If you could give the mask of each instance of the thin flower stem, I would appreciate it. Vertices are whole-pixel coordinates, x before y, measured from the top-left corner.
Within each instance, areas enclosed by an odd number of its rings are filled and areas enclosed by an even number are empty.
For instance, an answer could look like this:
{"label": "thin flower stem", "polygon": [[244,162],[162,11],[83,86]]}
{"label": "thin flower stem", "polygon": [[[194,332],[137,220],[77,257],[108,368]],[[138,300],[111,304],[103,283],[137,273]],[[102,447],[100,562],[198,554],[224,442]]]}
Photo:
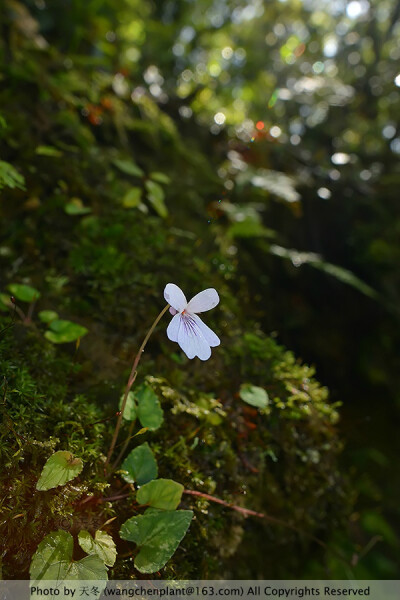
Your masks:
{"label": "thin flower stem", "polygon": [[110,461],[118,436],[122,421],[123,415],[126,405],[129,392],[136,378],[137,372],[137,368],[146,345],[150,337],[158,323],[169,308],[170,304],[167,304],[157,317],[153,323],[142,343],[135,357],[125,390],[120,412],[116,425],[114,433],[105,464],[104,468],[106,469]]}

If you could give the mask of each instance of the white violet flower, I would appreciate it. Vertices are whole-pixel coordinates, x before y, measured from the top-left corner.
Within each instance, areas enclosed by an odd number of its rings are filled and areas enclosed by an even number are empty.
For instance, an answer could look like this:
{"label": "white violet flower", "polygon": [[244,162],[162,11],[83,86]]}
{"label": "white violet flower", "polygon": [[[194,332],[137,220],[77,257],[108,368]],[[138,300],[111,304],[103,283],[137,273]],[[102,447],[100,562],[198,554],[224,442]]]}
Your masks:
{"label": "white violet flower", "polygon": [[193,359],[195,356],[204,361],[210,358],[211,354],[211,347],[215,347],[220,344],[220,340],[216,334],[201,320],[197,313],[205,312],[215,307],[219,302],[219,296],[216,290],[212,288],[204,290],[193,297],[188,303],[184,294],[178,286],[172,283],[168,283],[165,288],[164,293],[165,300],[171,305],[170,313],[174,315],[167,329],[167,335],[170,340],[178,343],[189,359]]}

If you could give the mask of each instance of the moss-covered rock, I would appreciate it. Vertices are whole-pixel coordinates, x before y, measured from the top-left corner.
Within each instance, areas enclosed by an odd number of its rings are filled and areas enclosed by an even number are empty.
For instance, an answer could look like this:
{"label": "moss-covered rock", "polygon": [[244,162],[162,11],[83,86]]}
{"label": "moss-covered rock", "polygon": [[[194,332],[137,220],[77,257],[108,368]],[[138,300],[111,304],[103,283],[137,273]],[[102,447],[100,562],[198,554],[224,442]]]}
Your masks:
{"label": "moss-covered rock", "polygon": [[[103,466],[114,426],[119,399],[131,366],[132,357],[163,304],[162,292],[168,281],[178,283],[190,297],[205,287],[216,287],[222,304],[206,318],[223,342],[208,362],[189,361],[165,335],[166,316],[151,338],[139,368],[137,384],[146,380],[162,403],[165,419],[161,429],[132,438],[128,450],[147,440],[157,456],[160,477],[175,479],[186,488],[265,515],[244,517],[240,512],[202,497],[184,493],[181,506],[194,509],[195,518],[181,545],[161,573],[163,577],[178,578],[294,576],[313,556],[317,546],[313,536],[328,540],[347,512],[351,499],[338,468],[337,408],[329,403],[327,390],[314,379],[314,370],[304,365],[258,326],[250,291],[258,277],[264,278],[265,256],[254,256],[257,268],[246,276],[238,270],[238,248],[223,214],[216,206],[227,190],[215,166],[226,159],[217,137],[180,134],[173,118],[147,93],[140,93],[140,79],[129,80],[131,93],[123,94],[116,84],[115,64],[104,57],[99,69],[93,56],[72,61],[60,48],[21,33],[18,15],[9,10],[0,59],[8,86],[1,86],[0,149],[4,157],[0,212],[1,327],[0,339],[1,381],[0,484],[0,541],[3,578],[27,577],[30,558],[45,535],[60,528],[72,531],[105,529],[117,543],[118,559],[109,576],[116,578],[141,576],[133,567],[135,546],[118,538],[120,524],[137,512],[134,489],[127,487],[118,473],[106,479]],[[37,492],[36,483],[47,458],[57,450],[68,450],[84,461],[83,473],[62,487]],[[48,326],[36,316],[42,310],[55,311],[59,317],[85,326],[89,333],[78,342],[56,348],[44,336]],[[12,283],[33,285],[42,294],[37,302],[10,304],[5,294]],[[258,385],[268,393],[269,402],[263,409],[252,408],[240,398],[242,384]],[[216,214],[222,218],[217,226],[210,223]],[[120,440],[130,431],[125,423]]]}
{"label": "moss-covered rock", "polygon": [[[327,538],[344,516],[347,502],[342,480],[337,468],[337,455],[340,447],[335,428],[338,412],[327,401],[327,391],[315,382],[313,370],[301,364],[271,338],[255,331],[228,339],[215,361],[223,377],[217,378],[211,361],[204,376],[196,375],[195,365],[177,356],[182,364],[165,371],[165,356],[159,350],[147,380],[161,401],[166,421],[160,430],[132,440],[130,448],[147,439],[158,457],[159,475],[181,482],[185,489],[211,495],[238,506],[265,513],[266,519],[245,517],[236,511],[184,492],[182,506],[195,509],[195,520],[175,555],[163,570],[163,577],[213,577],[223,573],[228,577],[283,576],[292,570],[299,571],[310,553],[299,554],[299,547],[312,547],[312,536]],[[0,494],[3,499],[1,534],[3,546],[3,575],[9,578],[25,574],[30,557],[45,534],[56,529],[66,529],[76,534],[83,528],[93,533],[112,517],[117,517],[106,529],[114,536],[120,554],[111,576],[119,578],[138,576],[132,565],[133,545],[118,539],[120,523],[132,515],[132,499],[117,499],[124,484],[117,474],[108,481],[103,475],[104,457],[112,429],[109,421],[98,423],[113,413],[111,401],[122,382],[123,369],[112,381],[104,381],[103,397],[110,396],[102,406],[88,387],[86,397],[79,392],[84,384],[85,370],[73,356],[68,356],[45,341],[38,331],[19,326],[5,332],[1,342],[1,358],[4,369],[1,448],[3,469],[0,481]],[[86,467],[80,476],[62,487],[40,493],[35,487],[43,465],[52,452],[60,449],[69,450],[83,459]],[[269,403],[265,409],[252,408],[240,399],[238,392],[242,381],[258,384],[268,391]],[[276,557],[284,555],[292,557],[283,567]],[[150,370],[144,359],[143,372]],[[235,569],[229,567],[235,555]]]}

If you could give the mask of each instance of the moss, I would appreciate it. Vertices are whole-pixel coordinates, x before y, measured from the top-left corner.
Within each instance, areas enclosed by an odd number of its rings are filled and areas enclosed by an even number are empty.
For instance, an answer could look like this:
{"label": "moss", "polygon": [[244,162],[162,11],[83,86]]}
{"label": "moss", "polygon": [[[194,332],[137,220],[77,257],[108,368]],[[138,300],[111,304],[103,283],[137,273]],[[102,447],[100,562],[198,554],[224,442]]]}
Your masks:
{"label": "moss", "polygon": [[[244,518],[235,512],[201,498],[184,495],[182,505],[195,509],[195,518],[187,535],[173,558],[163,570],[163,577],[213,577],[223,573],[227,576],[285,575],[275,560],[266,566],[264,556],[288,553],[298,556],[300,548],[313,546],[310,537],[314,533],[326,539],[346,514],[346,492],[335,462],[340,446],[334,427],[338,412],[327,401],[327,392],[314,380],[312,369],[300,363],[272,339],[255,330],[251,335],[234,336],[221,354],[219,368],[225,375],[223,383],[209,375],[203,381],[203,390],[193,385],[191,369],[180,369],[181,376],[148,376],[147,381],[161,399],[166,418],[165,425],[157,432],[145,435],[156,453],[161,475],[180,481],[188,489],[214,495],[226,501],[277,517],[301,532]],[[0,497],[4,499],[1,535],[4,544],[3,575],[7,577],[25,574],[30,557],[45,534],[61,527],[75,533],[84,528],[94,531],[112,516],[118,517],[107,529],[118,542],[120,554],[129,556],[117,561],[110,576],[119,578],[135,576],[132,564],[132,545],[119,541],[118,534],[119,525],[132,514],[131,500],[111,502],[102,500],[118,494],[123,484],[117,475],[108,482],[104,478],[101,459],[111,432],[110,422],[99,423],[109,412],[109,408],[77,392],[82,385],[83,368],[70,356],[45,342],[38,331],[19,327],[3,336],[0,346],[5,375],[3,417],[4,426],[0,440],[4,468],[0,481]],[[85,468],[80,477],[61,488],[40,493],[35,490],[35,484],[45,461],[52,451],[66,448],[85,460]],[[238,398],[239,381],[250,381],[269,390],[270,405],[260,412]],[[235,561],[235,573],[230,568],[232,553],[239,557],[255,544],[258,549],[257,556]],[[285,562],[288,573],[291,567],[299,572],[304,561],[297,559]],[[227,384],[227,373],[235,374]]]}
{"label": "moss", "polygon": [[[74,388],[80,369],[67,355],[61,355],[36,332],[16,325],[14,332],[7,331],[0,341],[0,357],[3,375],[1,416],[3,425],[0,436],[0,459],[3,467],[0,477],[0,496],[2,503],[2,513],[0,525],[3,560],[3,576],[12,578],[26,573],[33,552],[45,534],[59,527],[74,528],[75,521],[81,519],[76,509],[76,503],[85,495],[102,493],[105,484],[98,463],[102,448],[101,440],[105,427],[101,424],[92,425],[102,414],[101,409],[81,395],[76,395]],[[37,492],[35,488],[39,475],[45,462],[52,452],[59,449],[70,450],[84,460],[86,467],[80,478],[62,488],[45,492]],[[98,523],[103,510],[93,516]]]}
{"label": "moss", "polygon": [[[189,360],[167,339],[161,326],[152,336],[140,366],[138,382],[146,378],[162,401],[166,420],[161,430],[132,439],[130,448],[147,439],[157,453],[160,475],[182,482],[184,486],[282,519],[289,528],[243,516],[221,505],[185,493],[182,506],[195,508],[195,517],[189,532],[161,574],[165,577],[274,577],[298,575],[316,551],[310,535],[329,540],[352,502],[336,463],[341,447],[336,429],[337,407],[329,403],[327,390],[314,379],[314,371],[264,333],[255,321],[247,279],[238,273],[237,249],[223,226],[209,227],[215,201],[225,192],[215,167],[222,159],[218,139],[206,135],[203,147],[181,137],[169,115],[146,95],[140,103],[115,94],[111,69],[97,70],[78,61],[72,70],[65,68],[65,56],[53,46],[35,53],[33,60],[24,60],[28,50],[23,43],[4,73],[14,85],[1,88],[0,95],[8,130],[0,140],[2,156],[25,175],[26,189],[9,191],[0,206],[0,268],[3,276],[2,293],[10,282],[30,283],[42,292],[29,324],[18,324],[0,334],[4,402],[1,407],[0,539],[4,578],[27,576],[30,557],[45,534],[62,527],[73,532],[104,526],[118,543],[119,558],[110,575],[115,578],[138,577],[133,568],[134,546],[118,539],[119,525],[136,511],[133,490],[128,499],[119,474],[106,481],[103,470],[121,390],[129,373],[132,355],[163,305],[162,290],[169,281],[177,282],[189,294],[214,286],[221,295],[221,305],[207,317],[207,323],[217,331],[223,341],[207,364]],[[85,466],[80,476],[63,487],[39,493],[34,488],[45,461],[54,450],[67,449],[83,459]],[[90,332],[78,346],[53,347],[43,336],[46,326],[36,318],[37,310],[56,310],[60,317],[84,324]],[[164,188],[168,217],[162,220],[145,195],[146,181],[153,170],[167,171],[172,183]],[[238,394],[242,382],[265,387],[271,402],[261,412],[243,403]],[[136,160],[145,174],[139,178],[117,170],[115,159]],[[143,203],[133,209],[124,208],[122,199],[133,186],[141,188]],[[65,207],[75,197],[91,212],[85,215],[67,215]],[[103,106],[101,127],[89,119],[92,103]],[[42,145],[54,146],[57,155],[43,156],[36,149]],[[90,98],[83,97],[87,81],[91,81]],[[111,99],[111,109],[100,103],[104,98]],[[0,329],[10,322],[3,312]]]}

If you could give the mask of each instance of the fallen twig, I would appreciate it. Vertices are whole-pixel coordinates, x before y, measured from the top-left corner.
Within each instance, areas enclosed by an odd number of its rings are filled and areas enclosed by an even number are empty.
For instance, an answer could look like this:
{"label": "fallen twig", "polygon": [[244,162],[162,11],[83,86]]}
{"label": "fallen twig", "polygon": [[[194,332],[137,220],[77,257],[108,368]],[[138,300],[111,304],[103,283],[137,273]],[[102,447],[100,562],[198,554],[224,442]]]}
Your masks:
{"label": "fallen twig", "polygon": [[193,490],[189,490],[185,489],[183,493],[194,496],[200,497],[215,503],[219,504],[236,511],[246,516],[253,516],[264,519],[274,524],[282,526],[298,533],[304,535],[322,547],[327,551],[333,554],[348,567],[350,567],[349,563],[344,556],[329,546],[324,542],[312,534],[306,532],[293,525],[275,517],[238,506],[205,493]]}

